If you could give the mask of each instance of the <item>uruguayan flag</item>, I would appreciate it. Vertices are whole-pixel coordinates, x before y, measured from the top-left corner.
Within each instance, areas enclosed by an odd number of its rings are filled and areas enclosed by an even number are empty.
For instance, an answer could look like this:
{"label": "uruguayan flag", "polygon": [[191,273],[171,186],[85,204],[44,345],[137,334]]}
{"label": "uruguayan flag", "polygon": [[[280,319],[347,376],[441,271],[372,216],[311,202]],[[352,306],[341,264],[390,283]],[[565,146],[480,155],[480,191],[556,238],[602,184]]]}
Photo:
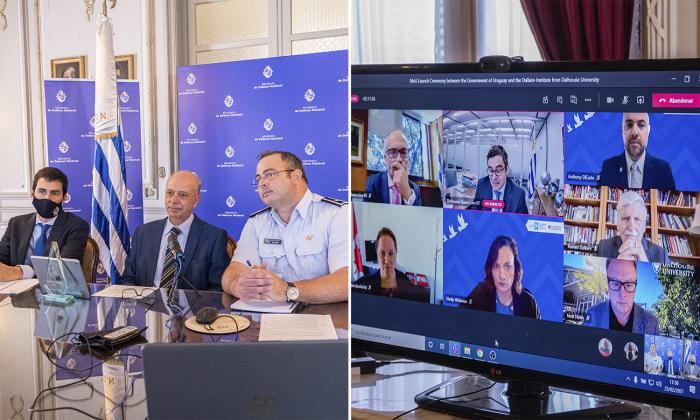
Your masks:
{"label": "uruguayan flag", "polygon": [[93,176],[92,180],[93,188],[91,236],[99,245],[101,261],[110,278],[111,283],[117,283],[123,271],[130,244],[127,220],[127,196],[125,158],[121,124],[118,109],[118,102],[111,19],[100,15],[97,36],[95,91],[95,147]]}
{"label": "uruguayan flag", "polygon": [[536,165],[536,153],[533,147],[533,152],[531,156],[529,167],[528,184],[528,199],[532,198],[535,192],[536,180],[536,172],[537,174]]}

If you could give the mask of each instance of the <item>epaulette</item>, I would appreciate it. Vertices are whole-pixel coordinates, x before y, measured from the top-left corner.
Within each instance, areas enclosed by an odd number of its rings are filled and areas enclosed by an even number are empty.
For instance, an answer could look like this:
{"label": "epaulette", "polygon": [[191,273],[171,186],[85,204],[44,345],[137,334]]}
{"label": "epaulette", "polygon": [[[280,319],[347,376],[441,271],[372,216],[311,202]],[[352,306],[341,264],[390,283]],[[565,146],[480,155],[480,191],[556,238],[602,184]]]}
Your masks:
{"label": "epaulette", "polygon": [[263,213],[267,211],[271,210],[271,207],[267,207],[252,213],[249,216],[249,218],[252,218],[259,214]]}
{"label": "epaulette", "polygon": [[339,199],[328,197],[324,197],[320,200],[340,207],[346,204],[347,204],[347,202]]}

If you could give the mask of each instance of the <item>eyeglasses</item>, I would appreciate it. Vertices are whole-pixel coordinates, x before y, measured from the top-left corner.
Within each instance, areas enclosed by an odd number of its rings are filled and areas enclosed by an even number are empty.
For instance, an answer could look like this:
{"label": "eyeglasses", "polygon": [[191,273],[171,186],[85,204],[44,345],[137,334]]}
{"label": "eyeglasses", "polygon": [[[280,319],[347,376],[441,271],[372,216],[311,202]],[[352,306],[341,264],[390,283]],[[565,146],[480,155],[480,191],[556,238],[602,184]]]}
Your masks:
{"label": "eyeglasses", "polygon": [[400,154],[403,159],[407,158],[409,152],[408,149],[389,149],[384,153],[388,156],[393,159],[397,158]]}
{"label": "eyeglasses", "polygon": [[488,174],[487,175],[491,176],[494,174],[498,175],[496,176],[501,176],[504,172],[505,171],[505,167],[501,166],[497,166],[495,170],[491,168],[488,168],[486,172]]}
{"label": "eyeglasses", "polygon": [[264,174],[260,175],[257,175],[252,183],[253,186],[258,186],[261,181],[268,181],[280,173],[285,172],[292,172],[296,169],[284,169],[286,170],[272,171],[267,171],[262,173]]}
{"label": "eyeglasses", "polygon": [[621,282],[616,280],[608,279],[608,285],[609,289],[614,291],[618,291],[623,287],[624,287],[625,291],[630,293],[635,291],[636,290],[637,282]]}

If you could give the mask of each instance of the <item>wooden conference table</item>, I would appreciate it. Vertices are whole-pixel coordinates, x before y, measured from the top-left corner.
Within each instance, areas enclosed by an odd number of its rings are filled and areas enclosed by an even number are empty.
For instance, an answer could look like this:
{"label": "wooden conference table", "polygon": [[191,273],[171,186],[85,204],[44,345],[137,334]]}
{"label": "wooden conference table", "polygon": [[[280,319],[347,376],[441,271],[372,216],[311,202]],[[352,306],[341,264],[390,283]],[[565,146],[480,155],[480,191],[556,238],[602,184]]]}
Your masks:
{"label": "wooden conference table", "polygon": [[[235,298],[220,292],[201,291],[201,296],[190,290],[178,290],[177,300],[186,315],[177,317],[166,303],[164,292],[160,290],[141,300],[93,297],[89,300],[79,300],[67,308],[40,304],[40,291],[36,289],[17,295],[0,297],[0,419],[17,420],[30,419],[29,409],[36,397],[49,386],[67,386],[43,393],[34,409],[74,408],[99,418],[147,418],[142,353],[144,343],[132,344],[118,351],[118,355],[104,361],[79,352],[71,343],[72,337],[66,337],[49,348],[49,344],[58,337],[69,332],[95,331],[122,325],[147,326],[142,336],[150,343],[193,342],[241,342],[258,340],[260,328],[260,314],[248,313],[239,314],[252,321],[250,327],[239,334],[213,335],[196,333],[184,327],[184,320],[204,306],[216,307],[221,313],[229,313]],[[348,326],[348,303],[344,302],[324,305],[308,305],[300,313],[330,314],[340,338],[346,338]],[[35,413],[34,418],[62,419],[89,418],[71,409]],[[91,285],[92,293],[106,286]],[[83,383],[75,383],[86,377]]]}

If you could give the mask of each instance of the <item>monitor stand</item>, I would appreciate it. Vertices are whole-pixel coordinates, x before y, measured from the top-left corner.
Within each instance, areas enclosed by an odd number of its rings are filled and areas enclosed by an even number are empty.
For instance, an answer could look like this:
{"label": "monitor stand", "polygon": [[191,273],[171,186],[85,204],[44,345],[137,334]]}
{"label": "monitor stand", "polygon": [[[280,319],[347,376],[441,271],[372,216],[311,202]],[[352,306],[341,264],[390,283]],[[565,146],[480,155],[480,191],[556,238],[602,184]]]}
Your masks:
{"label": "monitor stand", "polygon": [[468,417],[478,416],[482,418],[497,419],[535,418],[556,419],[615,418],[634,418],[641,412],[640,408],[627,402],[555,388],[529,382],[511,381],[506,383],[496,382],[479,375],[474,374],[456,378],[438,385],[416,396],[415,401],[421,408],[449,413],[453,415]]}

